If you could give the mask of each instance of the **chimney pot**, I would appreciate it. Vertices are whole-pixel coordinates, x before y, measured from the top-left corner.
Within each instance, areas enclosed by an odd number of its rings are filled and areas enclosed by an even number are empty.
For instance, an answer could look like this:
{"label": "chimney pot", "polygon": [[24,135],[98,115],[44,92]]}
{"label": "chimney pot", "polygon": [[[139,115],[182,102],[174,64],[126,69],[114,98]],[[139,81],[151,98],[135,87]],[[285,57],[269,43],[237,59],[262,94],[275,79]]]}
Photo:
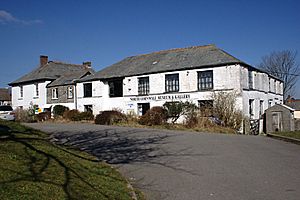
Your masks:
{"label": "chimney pot", "polygon": [[88,62],[83,62],[83,65],[88,67],[91,68],[92,64],[90,61],[86,61]]}
{"label": "chimney pot", "polygon": [[42,55],[40,55],[40,67],[41,67],[47,64],[48,62],[48,56]]}

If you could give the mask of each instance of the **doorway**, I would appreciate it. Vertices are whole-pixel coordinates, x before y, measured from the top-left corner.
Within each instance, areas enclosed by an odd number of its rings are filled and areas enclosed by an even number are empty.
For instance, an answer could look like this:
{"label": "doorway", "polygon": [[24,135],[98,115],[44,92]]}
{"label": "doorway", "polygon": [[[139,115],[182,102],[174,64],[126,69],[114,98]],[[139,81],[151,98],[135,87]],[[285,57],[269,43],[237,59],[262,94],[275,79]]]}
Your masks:
{"label": "doorway", "polygon": [[138,115],[141,116],[145,114],[150,108],[150,103],[138,103]]}
{"label": "doorway", "polygon": [[280,112],[272,112],[272,132],[277,132],[282,131],[282,113]]}

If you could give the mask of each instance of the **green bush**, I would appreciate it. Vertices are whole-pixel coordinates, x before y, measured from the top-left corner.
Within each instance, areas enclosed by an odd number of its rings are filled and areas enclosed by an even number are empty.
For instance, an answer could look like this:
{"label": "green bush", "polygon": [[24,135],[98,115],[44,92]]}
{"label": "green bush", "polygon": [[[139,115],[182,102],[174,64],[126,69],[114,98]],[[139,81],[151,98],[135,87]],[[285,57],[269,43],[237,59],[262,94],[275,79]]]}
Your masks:
{"label": "green bush", "polygon": [[194,113],[197,108],[197,106],[196,105],[192,103],[187,101],[185,102],[180,101],[178,102],[168,102],[164,103],[163,108],[167,111],[167,115],[168,119],[171,119],[172,123],[175,123],[181,116],[188,115],[191,113]]}
{"label": "green bush", "polygon": [[155,106],[157,107],[153,107],[150,109],[142,116],[140,118],[138,121],[139,124],[144,125],[152,126],[153,125],[161,125],[165,123],[166,123],[167,119],[167,112],[163,107]]}
{"label": "green bush", "polygon": [[78,110],[74,109],[72,110],[66,110],[63,115],[63,118],[73,121],[79,121],[79,114],[80,112]]}
{"label": "green bush", "polygon": [[59,116],[63,116],[64,112],[67,110],[69,110],[69,108],[65,106],[61,105],[55,105],[53,109],[54,118],[55,117]]}
{"label": "green bush", "polygon": [[90,112],[79,112],[78,110],[74,109],[72,110],[66,110],[63,115],[63,118],[66,119],[73,121],[90,120],[94,120],[94,115]]}
{"label": "green bush", "polygon": [[114,110],[110,111],[104,111],[97,115],[95,119],[95,124],[106,125],[110,125],[116,123],[122,122],[127,120],[125,115],[122,113],[118,111]]}
{"label": "green bush", "polygon": [[80,113],[79,114],[79,119],[82,120],[94,120],[94,115],[90,112],[82,112]]}

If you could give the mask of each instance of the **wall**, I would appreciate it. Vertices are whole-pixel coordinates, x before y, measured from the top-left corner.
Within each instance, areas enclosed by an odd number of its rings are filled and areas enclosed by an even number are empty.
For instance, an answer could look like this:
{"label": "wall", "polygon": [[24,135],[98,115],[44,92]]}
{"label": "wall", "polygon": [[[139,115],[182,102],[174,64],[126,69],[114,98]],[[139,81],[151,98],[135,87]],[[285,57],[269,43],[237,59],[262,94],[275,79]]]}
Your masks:
{"label": "wall", "polygon": [[[72,85],[65,85],[67,86],[63,86],[53,87],[47,88],[47,104],[51,104],[66,103],[74,103],[74,91],[73,94],[73,98],[68,98],[68,87],[73,87],[73,92],[74,90],[74,86]],[[53,89],[56,88],[58,89],[58,98],[56,99],[52,99],[52,89]]]}
{"label": "wall", "polygon": [[47,81],[43,82],[39,82],[38,85],[39,90],[39,94],[38,98],[35,94],[35,85],[34,83],[30,84],[24,84],[23,87],[23,97],[20,97],[20,87],[18,86],[13,86],[12,89],[12,105],[14,109],[19,107],[21,106],[25,109],[29,108],[31,104],[32,105],[37,105],[41,108],[44,108],[46,104],[46,95],[47,91],[46,89],[46,85],[50,83],[50,81]]}

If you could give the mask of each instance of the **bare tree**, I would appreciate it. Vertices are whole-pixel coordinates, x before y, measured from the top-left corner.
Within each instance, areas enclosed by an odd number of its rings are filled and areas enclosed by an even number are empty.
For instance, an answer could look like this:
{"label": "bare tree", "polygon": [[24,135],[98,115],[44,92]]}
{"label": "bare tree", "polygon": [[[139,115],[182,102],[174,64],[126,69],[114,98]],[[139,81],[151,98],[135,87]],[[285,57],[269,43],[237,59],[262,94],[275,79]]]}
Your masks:
{"label": "bare tree", "polygon": [[297,52],[288,50],[286,50],[282,51],[274,52],[266,56],[262,57],[262,61],[259,65],[260,68],[284,81],[283,91],[284,99],[286,99],[289,95],[293,95],[294,93],[295,85],[297,82],[300,75],[300,66],[296,61]]}

